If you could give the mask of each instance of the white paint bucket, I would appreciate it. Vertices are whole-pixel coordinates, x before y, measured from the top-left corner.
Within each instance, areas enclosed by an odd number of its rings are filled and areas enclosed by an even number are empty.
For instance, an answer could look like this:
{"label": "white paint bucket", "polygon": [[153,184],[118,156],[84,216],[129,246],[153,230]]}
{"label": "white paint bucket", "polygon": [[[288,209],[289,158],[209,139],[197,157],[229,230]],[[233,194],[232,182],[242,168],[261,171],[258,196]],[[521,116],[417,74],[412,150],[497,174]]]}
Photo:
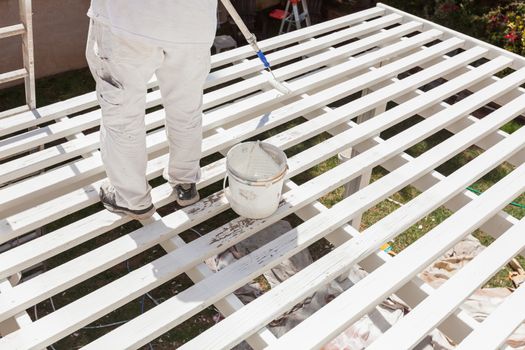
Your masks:
{"label": "white paint bucket", "polygon": [[287,168],[286,156],[284,152],[271,144],[256,141],[240,143],[229,150],[226,157],[226,166],[227,170],[223,185],[224,188],[228,179],[230,188],[225,190],[226,196],[233,210],[242,217],[258,219],[270,216],[277,210],[281,196],[284,178]]}

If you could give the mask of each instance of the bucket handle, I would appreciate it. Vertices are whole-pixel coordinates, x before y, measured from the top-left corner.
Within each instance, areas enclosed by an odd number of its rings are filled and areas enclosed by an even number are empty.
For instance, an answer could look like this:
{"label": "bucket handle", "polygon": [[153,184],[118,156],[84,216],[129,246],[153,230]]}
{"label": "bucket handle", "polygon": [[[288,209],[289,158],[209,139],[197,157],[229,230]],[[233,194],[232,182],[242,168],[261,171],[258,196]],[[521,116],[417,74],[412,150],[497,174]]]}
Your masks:
{"label": "bucket handle", "polygon": [[224,191],[226,187],[226,183],[228,179],[228,175],[226,172],[226,174],[223,181],[223,191]]}
{"label": "bucket handle", "polygon": [[228,202],[231,202],[231,198],[229,194],[230,193],[229,189],[226,189],[226,183],[228,179],[228,173],[226,173],[226,174],[223,181],[223,191]]}

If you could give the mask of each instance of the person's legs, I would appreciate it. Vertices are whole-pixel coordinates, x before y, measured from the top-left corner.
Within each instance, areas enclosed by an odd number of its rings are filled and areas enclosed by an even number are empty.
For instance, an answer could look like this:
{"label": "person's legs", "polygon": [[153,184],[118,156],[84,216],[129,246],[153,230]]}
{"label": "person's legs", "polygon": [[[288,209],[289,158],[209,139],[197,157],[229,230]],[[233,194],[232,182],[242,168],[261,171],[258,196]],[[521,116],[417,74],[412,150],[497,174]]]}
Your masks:
{"label": "person's legs", "polygon": [[92,21],[86,54],[91,71],[96,81],[97,96],[102,112],[102,120],[100,130],[102,159],[105,166],[107,175],[115,193],[114,200],[118,207],[141,211],[151,208],[150,187],[145,177],[147,158],[145,139],[145,125],[144,121],[147,83],[156,69],[160,66],[163,56],[161,48],[129,40],[122,39],[114,35],[107,26]]}
{"label": "person's legs", "polygon": [[164,173],[164,177],[174,186],[184,183],[196,183],[201,177],[199,161],[201,157],[202,129],[202,101],[203,87],[210,68],[210,49],[208,45],[198,44],[182,44],[172,48],[165,48],[165,57],[162,65],[156,72],[159,83],[166,115],[166,129],[170,154],[168,166]]}

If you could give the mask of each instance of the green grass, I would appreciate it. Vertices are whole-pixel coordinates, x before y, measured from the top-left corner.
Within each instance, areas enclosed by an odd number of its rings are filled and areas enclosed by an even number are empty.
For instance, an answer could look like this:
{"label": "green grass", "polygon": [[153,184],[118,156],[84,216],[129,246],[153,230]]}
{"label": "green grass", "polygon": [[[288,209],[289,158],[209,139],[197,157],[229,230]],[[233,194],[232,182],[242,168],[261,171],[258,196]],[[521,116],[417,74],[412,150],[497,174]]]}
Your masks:
{"label": "green grass", "polygon": [[523,124],[515,120],[512,121],[504,125],[501,129],[502,130],[510,134],[519,129]]}
{"label": "green grass", "polygon": [[[95,87],[95,83],[88,68],[66,72],[49,77],[41,78],[36,81],[36,87],[37,107],[44,106],[55,102],[62,101],[86,93],[94,91]],[[0,90],[0,111],[17,107],[25,104],[25,92],[23,84],[11,88]]]}
{"label": "green grass", "polygon": [[[444,207],[439,207],[399,235],[390,243],[394,252],[398,253],[421,237],[452,215],[454,213]],[[360,230],[365,230],[400,207],[397,203],[404,204],[419,195],[419,191],[412,186],[408,186],[390,196],[390,200],[385,200],[372,207],[363,214]],[[472,146],[441,165],[436,170],[447,176],[482,153],[478,147]],[[501,179],[514,168],[508,163],[504,163],[484,176],[471,186],[477,190],[484,191]],[[408,149],[407,153],[414,157],[418,156],[453,135],[447,131],[441,131]],[[338,161],[335,156],[295,177],[294,181],[301,183],[321,174],[337,165]],[[506,266],[494,276],[485,286],[492,287],[512,287],[512,282],[508,277],[510,269]],[[343,199],[344,189],[341,187],[319,199],[325,206],[330,207]],[[389,138],[423,119],[418,117],[414,117],[409,120],[394,127],[382,133],[382,137]],[[328,246],[326,241],[321,241],[311,247],[312,253],[319,258],[329,252],[334,247]],[[519,219],[525,216],[525,209],[508,204],[503,210],[509,214]],[[483,245],[488,246],[493,241],[492,237],[477,229],[473,234]],[[524,124],[520,121],[513,121],[503,126],[501,130],[512,133]],[[389,173],[379,166],[373,169],[371,181],[375,181]],[[327,138],[323,135],[304,143],[300,147],[304,149]],[[525,204],[525,194],[515,199],[516,203]],[[518,257],[518,261],[525,267],[525,261],[524,257]]]}
{"label": "green grass", "polygon": [[[443,207],[439,207],[398,236],[391,244],[394,252],[399,252],[418,239],[452,215],[451,211]],[[365,212],[363,216],[360,229],[364,230],[388,215],[400,206],[394,202],[403,204],[416,197],[420,193],[413,186],[407,186],[391,196],[392,201],[388,200],[382,201]],[[437,170],[447,176],[473,159],[482,152],[478,147],[471,147],[443,164]],[[299,184],[303,183],[314,177],[319,175],[339,164],[337,157],[332,157],[326,161],[291,179]],[[448,132],[442,131],[410,148],[407,152],[412,156],[416,157],[452,135]],[[506,163],[489,173],[477,182],[473,187],[487,188],[496,182],[511,170],[510,164]],[[343,199],[344,188],[340,187],[322,197],[319,201],[329,208]],[[509,270],[505,268],[486,284],[487,286],[496,287],[511,287],[511,281],[507,278]],[[333,248],[324,239],[310,247],[311,253],[317,257],[323,256]],[[504,210],[519,219],[525,215],[525,209],[507,205]],[[323,134],[298,146],[302,150],[327,139],[327,135]],[[389,173],[379,166],[373,170],[372,177],[373,182]],[[411,122],[400,125],[398,130],[390,130],[385,133],[387,138],[418,121],[415,117]],[[483,244],[487,245],[491,242],[488,235],[484,234],[478,230],[474,234]],[[525,199],[525,194],[515,201],[523,203]],[[516,123],[515,130],[521,125]],[[525,265],[525,261],[520,259],[521,263]],[[289,152],[295,154],[294,149]]]}

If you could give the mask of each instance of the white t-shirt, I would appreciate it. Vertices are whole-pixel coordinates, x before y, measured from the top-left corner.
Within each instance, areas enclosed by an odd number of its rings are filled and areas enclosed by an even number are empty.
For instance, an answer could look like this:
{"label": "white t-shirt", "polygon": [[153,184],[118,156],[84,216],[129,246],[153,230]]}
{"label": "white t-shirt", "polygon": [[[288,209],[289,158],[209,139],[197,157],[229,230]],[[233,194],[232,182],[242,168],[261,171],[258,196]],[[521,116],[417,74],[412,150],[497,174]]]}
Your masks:
{"label": "white t-shirt", "polygon": [[118,35],[130,35],[137,39],[149,41],[161,45],[187,43],[212,44],[215,36],[217,21],[217,0],[92,0],[88,14],[90,18],[110,26],[113,32]]}

